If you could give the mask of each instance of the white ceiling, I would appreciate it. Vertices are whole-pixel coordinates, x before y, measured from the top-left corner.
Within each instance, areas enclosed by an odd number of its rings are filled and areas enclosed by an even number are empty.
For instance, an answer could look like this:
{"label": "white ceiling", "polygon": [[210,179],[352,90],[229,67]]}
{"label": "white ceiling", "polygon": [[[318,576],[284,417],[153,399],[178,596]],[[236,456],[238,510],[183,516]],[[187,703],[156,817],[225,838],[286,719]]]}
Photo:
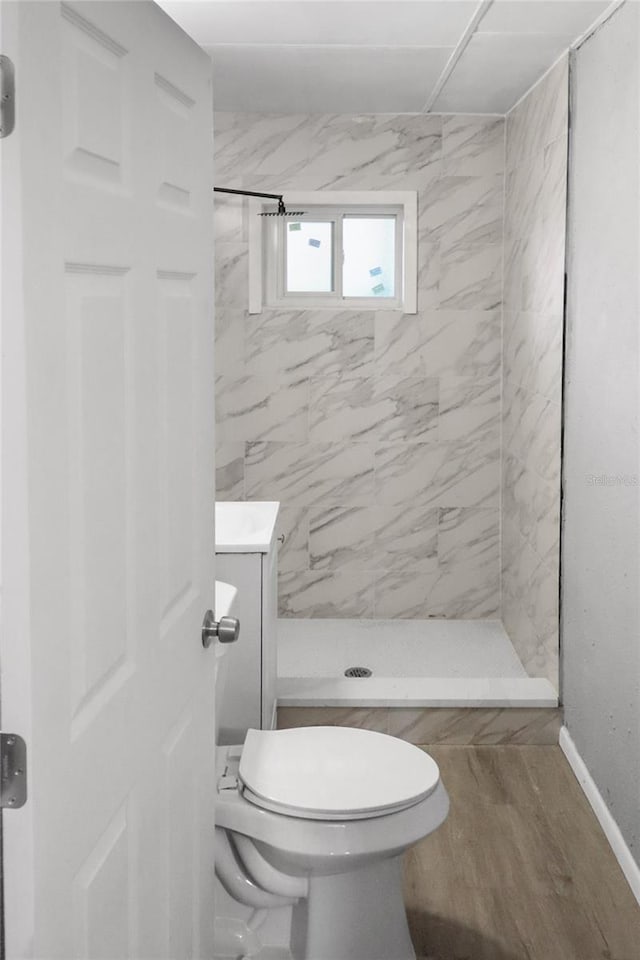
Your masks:
{"label": "white ceiling", "polygon": [[559,56],[612,5],[610,0],[363,0],[157,0],[162,7],[212,56],[214,68],[214,96],[217,110],[294,113],[364,113],[413,112],[506,113]]}

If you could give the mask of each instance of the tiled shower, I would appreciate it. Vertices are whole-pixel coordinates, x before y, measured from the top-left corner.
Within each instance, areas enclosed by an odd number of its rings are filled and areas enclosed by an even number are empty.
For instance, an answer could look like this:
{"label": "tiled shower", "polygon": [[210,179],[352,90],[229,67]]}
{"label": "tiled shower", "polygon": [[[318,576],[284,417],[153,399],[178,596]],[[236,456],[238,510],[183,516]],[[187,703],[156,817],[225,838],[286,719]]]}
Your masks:
{"label": "tiled shower", "polygon": [[285,193],[289,190],[416,190],[419,199],[418,310],[415,315],[388,311],[268,310],[256,315],[248,313],[248,208],[236,198],[216,199],[216,250],[217,498],[281,501],[279,580],[280,617],[289,619],[502,621],[526,675],[547,678],[557,689],[560,456],[568,64],[563,59],[506,117],[446,115],[311,115],[215,114],[216,181],[220,186]]}

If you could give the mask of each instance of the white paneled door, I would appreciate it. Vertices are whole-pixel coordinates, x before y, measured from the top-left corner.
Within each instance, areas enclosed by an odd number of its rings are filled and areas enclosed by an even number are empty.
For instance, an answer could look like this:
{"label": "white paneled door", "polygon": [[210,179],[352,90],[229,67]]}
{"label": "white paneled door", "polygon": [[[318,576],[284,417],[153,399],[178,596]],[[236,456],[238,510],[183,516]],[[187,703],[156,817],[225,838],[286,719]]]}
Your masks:
{"label": "white paneled door", "polygon": [[3,813],[6,957],[48,960],[211,957],[213,917],[214,653],[201,645],[201,621],[214,596],[212,221],[212,109],[209,59],[153,2],[2,2],[2,51],[16,64],[16,132],[2,141],[3,360],[1,709],[3,729],[22,734],[29,747],[29,797],[26,807]]}

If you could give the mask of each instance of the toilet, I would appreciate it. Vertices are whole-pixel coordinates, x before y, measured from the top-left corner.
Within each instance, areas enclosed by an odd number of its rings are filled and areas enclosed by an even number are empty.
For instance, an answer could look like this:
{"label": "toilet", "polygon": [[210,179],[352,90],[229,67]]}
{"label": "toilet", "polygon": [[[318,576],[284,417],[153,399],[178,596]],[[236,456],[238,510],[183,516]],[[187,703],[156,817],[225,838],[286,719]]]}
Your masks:
{"label": "toilet", "polygon": [[[243,746],[217,747],[216,842],[216,874],[230,901],[245,906],[245,923],[217,917],[216,957],[276,956],[296,960],[415,960],[402,895],[402,856],[407,849],[436,829],[447,817],[449,802],[436,762],[420,748],[385,734],[347,727],[309,727],[279,730],[249,730]],[[257,931],[271,913],[286,916],[285,927],[280,933],[283,952],[262,951]]]}
{"label": "toilet", "polygon": [[[404,852],[444,822],[450,803],[435,760],[417,747],[392,736],[359,728],[315,726],[281,730],[249,729],[241,745],[216,747],[215,842],[216,889],[214,959],[221,960],[255,957],[259,960],[415,960],[402,895],[402,860]],[[229,663],[234,644],[215,643],[216,741],[224,719]],[[216,586],[217,609],[235,614],[236,588],[219,581]]]}

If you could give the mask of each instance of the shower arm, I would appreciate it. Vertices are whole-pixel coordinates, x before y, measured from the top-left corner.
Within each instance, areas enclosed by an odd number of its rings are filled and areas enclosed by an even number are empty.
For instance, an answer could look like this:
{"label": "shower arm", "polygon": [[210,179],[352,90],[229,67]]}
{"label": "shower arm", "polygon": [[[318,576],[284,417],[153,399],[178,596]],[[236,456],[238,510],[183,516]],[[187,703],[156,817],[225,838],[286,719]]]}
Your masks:
{"label": "shower arm", "polygon": [[280,195],[236,189],[214,187],[214,192],[254,197],[261,197],[283,201],[283,196],[281,193]]}
{"label": "shower arm", "polygon": [[262,212],[259,216],[277,216],[279,217],[304,215],[305,211],[287,211],[284,202],[282,194],[276,194],[229,188],[224,188],[214,187],[214,192],[243,196],[267,198],[279,201],[277,212]]}

